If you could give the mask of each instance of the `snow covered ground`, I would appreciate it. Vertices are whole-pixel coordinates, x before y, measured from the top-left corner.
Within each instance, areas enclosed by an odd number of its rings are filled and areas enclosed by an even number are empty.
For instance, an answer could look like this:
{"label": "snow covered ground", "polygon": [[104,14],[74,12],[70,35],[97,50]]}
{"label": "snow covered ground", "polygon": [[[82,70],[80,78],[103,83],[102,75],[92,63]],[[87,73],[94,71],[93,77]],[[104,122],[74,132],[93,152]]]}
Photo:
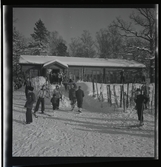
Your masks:
{"label": "snow covered ground", "polygon": [[14,157],[33,156],[55,156],[90,156],[120,157],[154,157],[154,136],[155,130],[154,115],[147,111],[144,112],[144,126],[139,128],[132,125],[137,125],[137,116],[135,111],[125,113],[120,109],[114,109],[113,105],[110,108],[109,104],[104,102],[102,106],[100,102],[89,95],[89,89],[91,89],[88,83],[77,83],[82,86],[85,94],[82,114],[78,114],[76,107],[74,111],[70,111],[70,103],[67,97],[66,97],[68,93],[64,91],[64,88],[61,88],[64,95],[64,101],[60,105],[60,109],[55,111],[52,110],[49,99],[46,99],[45,108],[45,114],[38,113],[38,118],[33,117],[33,123],[28,125],[24,124],[25,120],[25,115],[26,109],[24,108],[25,98],[24,87],[18,90],[13,92],[13,139],[12,143],[13,149],[12,153]]}

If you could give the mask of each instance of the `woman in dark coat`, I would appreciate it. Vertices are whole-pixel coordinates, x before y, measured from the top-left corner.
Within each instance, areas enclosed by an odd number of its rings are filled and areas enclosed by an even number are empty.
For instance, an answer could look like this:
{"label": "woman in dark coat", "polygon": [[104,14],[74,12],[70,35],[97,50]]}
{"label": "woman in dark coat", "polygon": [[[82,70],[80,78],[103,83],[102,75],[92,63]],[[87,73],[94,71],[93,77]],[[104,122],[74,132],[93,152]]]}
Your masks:
{"label": "woman in dark coat", "polygon": [[31,87],[28,87],[27,101],[26,102],[25,106],[27,110],[26,111],[26,124],[30,124],[32,121],[32,112],[33,104],[36,100],[35,95],[33,92],[33,90],[34,88],[30,86]]}
{"label": "woman in dark coat", "polygon": [[78,112],[81,112],[82,107],[83,103],[83,101],[84,93],[82,89],[81,91],[81,86],[79,86],[77,91],[76,92],[77,104],[78,108]]}

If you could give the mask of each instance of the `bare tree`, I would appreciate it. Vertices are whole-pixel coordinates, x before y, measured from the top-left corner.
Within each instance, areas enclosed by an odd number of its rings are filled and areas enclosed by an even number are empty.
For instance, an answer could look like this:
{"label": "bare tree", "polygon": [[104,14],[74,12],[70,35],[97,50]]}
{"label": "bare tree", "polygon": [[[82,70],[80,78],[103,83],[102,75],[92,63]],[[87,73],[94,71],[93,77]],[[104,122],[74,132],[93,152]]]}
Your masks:
{"label": "bare tree", "polygon": [[84,57],[95,57],[96,52],[95,49],[95,44],[94,40],[93,40],[91,35],[89,31],[85,30],[84,30],[81,36],[81,39],[80,37],[83,47],[83,51]]}
{"label": "bare tree", "polygon": [[69,45],[69,55],[75,57],[83,57],[83,46],[80,39],[78,38],[73,38],[72,37],[71,42]]}
{"label": "bare tree", "polygon": [[123,44],[123,39],[120,37],[119,32],[117,27],[113,27],[111,26],[106,29],[100,29],[96,34],[96,40],[97,40],[99,56],[105,58],[121,58],[119,54],[123,52],[124,42]]}
{"label": "bare tree", "polygon": [[71,43],[69,45],[69,52],[71,56],[80,57],[95,57],[96,53],[95,47],[95,43],[94,40],[93,40],[91,35],[88,31],[84,30],[81,36],[81,37],[76,38],[72,38],[71,41]]}
{"label": "bare tree", "polygon": [[[147,45],[144,47],[134,46],[135,48],[139,50],[143,50],[149,53],[149,55],[153,56],[155,51],[156,32],[156,28],[155,9],[153,8],[138,8],[137,7],[136,12],[132,12],[132,13],[130,16],[130,18],[132,22],[128,23],[126,22],[122,19],[118,17],[117,16],[116,21],[113,21],[112,26],[114,26],[120,29],[121,31],[120,35],[122,36],[129,37],[136,37],[146,41]],[[132,23],[138,26],[140,26],[140,30],[138,31],[133,28]]]}

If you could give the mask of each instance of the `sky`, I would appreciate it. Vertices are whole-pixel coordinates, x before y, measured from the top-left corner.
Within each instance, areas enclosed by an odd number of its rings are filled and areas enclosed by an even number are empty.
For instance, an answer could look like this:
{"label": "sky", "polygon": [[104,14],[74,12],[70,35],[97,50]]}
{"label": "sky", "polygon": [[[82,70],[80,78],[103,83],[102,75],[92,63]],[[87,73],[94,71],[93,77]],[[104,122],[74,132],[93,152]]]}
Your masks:
{"label": "sky", "polygon": [[55,31],[57,31],[63,38],[67,43],[67,45],[71,42],[71,38],[80,37],[83,32],[83,30],[88,30],[91,34],[94,40],[95,38],[96,32],[103,28],[107,28],[112,22],[114,20],[119,16],[126,21],[130,21],[129,16],[135,9],[131,8],[14,8],[14,16],[17,20],[15,24],[16,27],[18,31],[26,37],[30,37],[34,30],[35,23],[40,19],[42,20],[45,25],[45,26],[50,32]]}

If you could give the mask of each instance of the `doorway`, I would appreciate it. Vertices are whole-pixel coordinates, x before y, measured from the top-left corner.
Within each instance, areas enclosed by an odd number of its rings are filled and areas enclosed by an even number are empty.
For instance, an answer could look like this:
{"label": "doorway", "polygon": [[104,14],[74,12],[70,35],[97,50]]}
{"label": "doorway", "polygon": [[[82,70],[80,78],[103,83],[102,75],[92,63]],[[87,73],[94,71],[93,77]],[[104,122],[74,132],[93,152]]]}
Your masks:
{"label": "doorway", "polygon": [[58,74],[60,71],[60,69],[52,69],[51,73],[50,74],[50,82],[51,84],[58,83]]}

